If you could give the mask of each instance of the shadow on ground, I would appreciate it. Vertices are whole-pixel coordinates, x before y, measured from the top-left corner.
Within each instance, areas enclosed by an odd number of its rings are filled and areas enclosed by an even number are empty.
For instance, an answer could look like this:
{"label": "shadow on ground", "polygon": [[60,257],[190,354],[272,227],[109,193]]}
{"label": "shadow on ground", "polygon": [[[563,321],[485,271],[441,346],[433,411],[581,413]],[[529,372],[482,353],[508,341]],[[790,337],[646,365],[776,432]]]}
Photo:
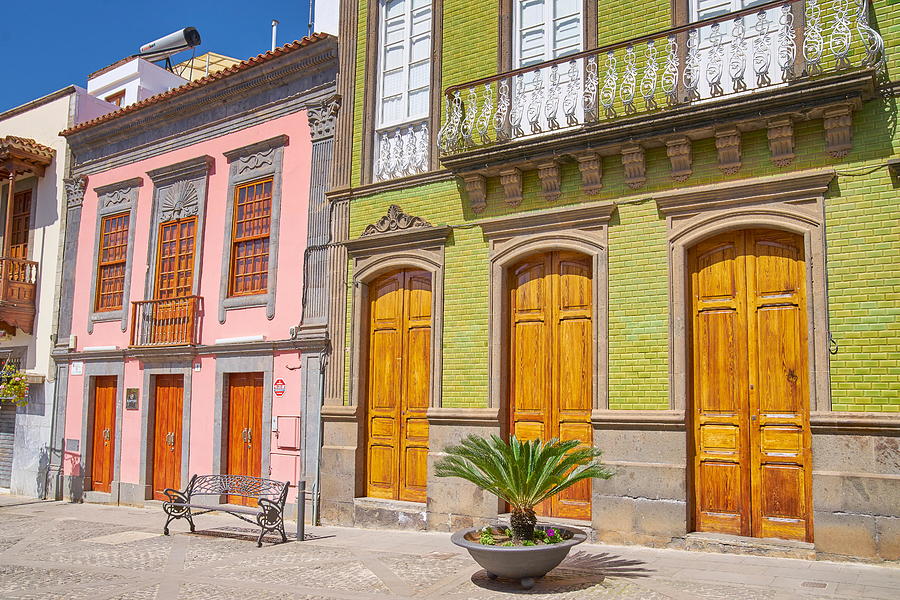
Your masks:
{"label": "shadow on ground", "polygon": [[[255,543],[259,533],[258,529],[239,527],[220,527],[213,529],[199,529],[189,534],[197,536],[225,538],[240,540],[247,540]],[[269,533],[262,538],[264,543],[278,544],[282,543],[280,534],[276,533]],[[319,536],[313,535],[307,532],[303,541],[313,541],[335,537],[334,535]],[[295,533],[287,533],[288,542],[292,542],[297,541]]]}
{"label": "shadow on ground", "polygon": [[538,594],[567,593],[591,588],[598,585],[612,585],[606,578],[640,578],[649,576],[655,571],[644,567],[645,561],[624,558],[610,553],[595,554],[580,551],[571,555],[558,567],[545,576],[538,579],[533,589],[523,589],[518,581],[500,578],[492,580],[487,577],[486,571],[482,570],[475,573],[471,579],[472,583],[481,588],[492,591],[528,595]]}

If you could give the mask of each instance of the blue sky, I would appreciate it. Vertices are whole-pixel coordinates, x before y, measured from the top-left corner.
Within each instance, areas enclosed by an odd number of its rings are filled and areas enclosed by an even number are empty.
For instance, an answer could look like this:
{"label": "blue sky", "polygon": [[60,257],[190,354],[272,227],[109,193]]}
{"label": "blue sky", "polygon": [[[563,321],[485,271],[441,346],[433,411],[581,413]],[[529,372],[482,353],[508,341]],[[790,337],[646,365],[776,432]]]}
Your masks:
{"label": "blue sky", "polygon": [[[212,51],[244,60],[268,50],[271,43],[271,19],[279,19],[278,43],[283,44],[306,35],[308,28],[309,0],[117,0],[32,0],[28,2],[4,2],[4,25],[0,26],[0,53],[6,66],[0,80],[0,112],[73,84],[85,87],[87,75],[137,51],[141,45],[184,27],[193,26],[199,30],[203,41],[196,54]],[[173,61],[190,59],[190,51],[175,55]]]}

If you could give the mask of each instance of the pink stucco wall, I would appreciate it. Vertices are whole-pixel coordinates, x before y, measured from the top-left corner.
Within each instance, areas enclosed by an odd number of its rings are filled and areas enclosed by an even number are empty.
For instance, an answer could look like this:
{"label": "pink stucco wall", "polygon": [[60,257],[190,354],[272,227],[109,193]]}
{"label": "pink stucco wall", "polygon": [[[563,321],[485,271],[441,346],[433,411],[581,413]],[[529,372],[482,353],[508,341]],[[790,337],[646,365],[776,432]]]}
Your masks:
{"label": "pink stucco wall", "polygon": [[[208,154],[215,160],[208,181],[204,223],[198,225],[196,251],[202,253],[200,270],[195,272],[204,306],[200,327],[200,344],[212,345],[216,339],[263,335],[267,341],[288,339],[290,328],[300,323],[304,249],[306,245],[311,148],[306,112],[299,112],[221,137],[90,176],[84,199],[77,253],[72,332],[77,338],[76,351],[92,347],[127,348],[130,340],[130,306],[128,328],[123,332],[119,321],[94,323],[93,333],[87,332],[94,292],[90,284],[96,261],[97,194],[95,188],[138,177],[144,179],[138,195],[132,263],[130,301],[146,299],[146,278],[153,249],[149,250],[154,187],[146,172]],[[281,135],[289,136],[283,155],[281,209],[274,319],[268,320],[264,306],[228,310],[224,325],[217,318],[225,234],[229,168],[224,152]],[[194,358],[195,369],[191,372],[190,473],[210,473],[212,468],[216,365],[212,355],[201,355]],[[146,399],[142,391],[139,410],[123,410],[120,482],[139,482],[141,417]],[[273,415],[299,415],[300,377],[298,352],[281,352],[274,355],[273,380],[284,378],[288,391],[283,398],[273,398]],[[85,375],[69,375],[65,438],[80,439],[85,400]],[[296,481],[297,452],[276,449],[277,438],[272,434],[272,478]],[[126,359],[121,388],[143,388],[143,363],[137,359]],[[67,454],[66,474],[77,474],[80,451]]]}

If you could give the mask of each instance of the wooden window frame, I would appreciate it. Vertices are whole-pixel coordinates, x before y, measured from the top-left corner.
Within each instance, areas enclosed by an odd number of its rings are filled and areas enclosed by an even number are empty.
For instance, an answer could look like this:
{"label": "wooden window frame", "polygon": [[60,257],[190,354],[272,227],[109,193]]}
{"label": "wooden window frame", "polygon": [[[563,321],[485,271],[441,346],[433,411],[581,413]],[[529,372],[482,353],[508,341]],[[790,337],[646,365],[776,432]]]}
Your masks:
{"label": "wooden window frame", "polygon": [[97,198],[97,205],[95,219],[95,229],[93,250],[98,258],[102,232],[102,221],[104,217],[127,212],[129,216],[128,247],[125,268],[126,275],[123,288],[122,307],[115,310],[97,311],[96,294],[99,270],[95,259],[91,282],[90,316],[87,326],[87,332],[92,334],[95,322],[120,321],[120,330],[127,331],[130,300],[131,277],[134,248],[137,199],[139,191],[143,184],[143,179],[138,177],[95,188],[93,190]]}
{"label": "wooden window frame", "polygon": [[[124,211],[100,217],[99,240],[97,255],[97,273],[94,291],[94,313],[102,313],[123,310],[125,299],[125,284],[128,277],[128,257],[131,251],[129,234],[131,227],[131,215],[129,211]],[[122,288],[119,294],[119,301],[117,306],[102,306],[102,294],[101,289],[103,284],[107,279],[102,276],[104,267],[108,267],[121,264],[123,270],[122,281]],[[105,246],[104,239],[108,234],[124,232],[125,236],[125,252],[120,260],[103,262],[103,254]],[[105,232],[105,224],[111,220],[125,218],[125,225],[124,230],[117,230],[113,232]]]}
{"label": "wooden window frame", "polygon": [[[11,216],[12,224],[10,230],[10,238],[8,247],[9,255],[5,258],[16,258],[28,261],[31,247],[31,234],[33,214],[34,188],[27,188],[14,192],[13,205]],[[20,198],[27,197],[27,211],[15,212]],[[24,252],[22,256],[17,256],[13,251],[14,246],[20,246],[24,247]],[[17,236],[22,236],[24,239],[23,243],[15,244]],[[24,227],[16,228],[16,223],[23,223]]]}
{"label": "wooden window frame", "polygon": [[126,93],[124,89],[109,95],[103,99],[105,101],[115,105],[120,108],[122,108]]}
{"label": "wooden window frame", "polygon": [[[196,280],[199,218],[195,215],[167,221],[158,224],[156,247],[156,271],[154,275],[154,299],[186,298],[193,295],[196,288]],[[179,263],[180,251],[176,251],[175,257],[176,263],[174,272],[176,285],[165,290],[175,290],[175,295],[169,296],[160,295],[163,289],[160,281],[162,258],[163,238],[162,233],[164,228],[173,226],[178,228],[187,223],[192,223],[193,227],[192,235],[193,239],[190,262],[190,271],[191,275],[188,293],[181,295],[177,295],[178,286]],[[179,241],[183,238],[179,237],[175,239]]]}
{"label": "wooden window frame", "polygon": [[[514,21],[515,3],[520,0],[499,0],[499,6],[498,73],[503,73],[513,69],[514,35]],[[595,49],[598,44],[598,3],[594,0],[582,0],[583,7],[581,12],[583,20],[582,42],[584,50]],[[688,0],[671,0],[676,2]]]}
{"label": "wooden window frame", "polygon": [[[373,183],[376,146],[375,140],[378,123],[377,107],[378,101],[378,86],[380,62],[380,0],[369,0],[365,27],[370,33],[366,41],[365,75],[363,89],[363,112],[362,127],[363,133],[359,179],[360,186]],[[432,0],[432,39],[429,114],[426,119],[428,124],[429,146],[428,168],[417,177],[426,176],[440,167],[436,133],[440,129],[443,92],[441,86],[442,58],[443,0]],[[390,187],[394,180],[386,180],[379,183]]]}
{"label": "wooden window frame", "polygon": [[[272,219],[275,179],[274,174],[265,177],[236,185],[233,192],[233,215],[231,233],[231,243],[228,276],[228,292],[227,297],[231,298],[264,294],[268,291],[268,269],[271,258]],[[241,190],[268,183],[271,185],[268,197],[268,212],[266,216],[270,221],[265,235],[246,236],[238,241],[237,236],[239,202],[238,198]],[[266,267],[264,272],[266,276],[266,285],[260,288],[255,288],[248,291],[236,292],[235,269],[238,258],[237,253],[238,244],[255,241],[263,239],[267,240],[266,257]]]}

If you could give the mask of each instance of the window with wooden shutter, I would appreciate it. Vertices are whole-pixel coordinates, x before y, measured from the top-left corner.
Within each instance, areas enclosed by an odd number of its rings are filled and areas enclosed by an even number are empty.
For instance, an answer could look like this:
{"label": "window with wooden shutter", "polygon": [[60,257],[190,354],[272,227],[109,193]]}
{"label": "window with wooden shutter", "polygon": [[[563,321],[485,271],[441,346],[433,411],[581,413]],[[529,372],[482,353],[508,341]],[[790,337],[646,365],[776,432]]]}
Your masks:
{"label": "window with wooden shutter", "polygon": [[160,224],[157,276],[156,299],[184,298],[193,294],[193,281],[195,234],[197,217],[191,217]]}
{"label": "window with wooden shutter", "polygon": [[269,252],[273,178],[263,180],[239,186],[235,189],[234,218],[229,289],[229,296],[236,296],[266,293],[268,286]]}
{"label": "window with wooden shutter", "polygon": [[518,68],[528,66],[582,51],[583,45],[582,0],[516,0],[514,12],[514,68]]}
{"label": "window with wooden shutter", "polygon": [[14,194],[9,251],[9,258],[28,259],[28,248],[30,225],[32,193],[30,189],[19,193]]}
{"label": "window with wooden shutter", "polygon": [[426,124],[430,111],[432,30],[432,6],[430,0],[380,0],[379,25],[375,179],[382,180],[423,171],[427,168],[428,150],[428,136]]}
{"label": "window with wooden shutter", "polygon": [[101,312],[122,309],[126,268],[126,263],[128,248],[129,213],[121,213],[102,218],[101,224],[100,245],[98,253],[98,261],[97,284],[95,302],[95,312]]}

